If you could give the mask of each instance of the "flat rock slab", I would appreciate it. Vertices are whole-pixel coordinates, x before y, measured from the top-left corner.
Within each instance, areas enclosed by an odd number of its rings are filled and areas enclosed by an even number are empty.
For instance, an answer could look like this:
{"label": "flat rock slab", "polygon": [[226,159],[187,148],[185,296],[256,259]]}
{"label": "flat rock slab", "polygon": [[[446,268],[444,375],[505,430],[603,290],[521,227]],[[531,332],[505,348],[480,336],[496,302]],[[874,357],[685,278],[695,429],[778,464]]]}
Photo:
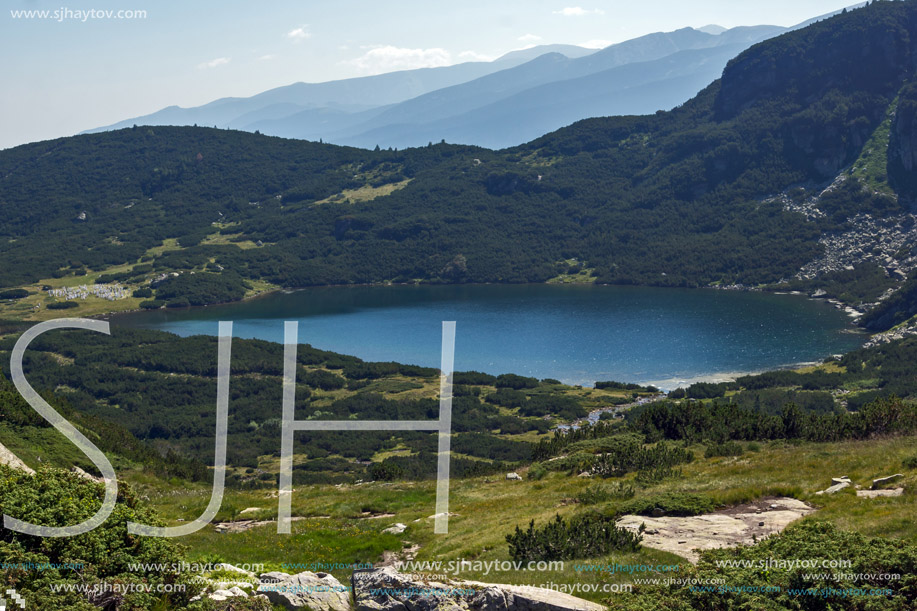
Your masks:
{"label": "flat rock slab", "polygon": [[646,527],[642,544],[648,547],[674,553],[696,563],[699,558],[699,551],[754,543],[755,538],[759,539],[782,531],[790,523],[815,511],[812,507],[796,499],[782,497],[765,499],[755,502],[732,507],[713,513],[690,517],[650,517],[631,515],[622,516],[617,525],[635,531],[644,523]]}
{"label": "flat rock slab", "polygon": [[530,586],[522,586],[506,584],[493,584],[470,581],[462,581],[461,585],[468,587],[482,588],[482,592],[472,601],[473,608],[482,611],[509,609],[540,611],[604,611],[607,607],[565,593],[550,589]]}
{"label": "flat rock slab", "polygon": [[419,580],[413,575],[399,573],[393,566],[379,569],[353,572],[352,582],[356,611],[602,611],[604,606],[564,593],[544,588],[454,580],[446,582]]}
{"label": "flat rock slab", "polygon": [[[216,523],[213,530],[220,533],[237,533],[249,531],[254,528],[276,524],[276,520],[236,520],[238,521]],[[311,518],[300,516],[294,516],[290,518],[290,522],[305,520]]]}
{"label": "flat rock slab", "polygon": [[894,489],[870,490],[858,490],[856,494],[858,497],[865,498],[890,497],[897,497],[902,495],[904,490],[903,488],[896,488]]}

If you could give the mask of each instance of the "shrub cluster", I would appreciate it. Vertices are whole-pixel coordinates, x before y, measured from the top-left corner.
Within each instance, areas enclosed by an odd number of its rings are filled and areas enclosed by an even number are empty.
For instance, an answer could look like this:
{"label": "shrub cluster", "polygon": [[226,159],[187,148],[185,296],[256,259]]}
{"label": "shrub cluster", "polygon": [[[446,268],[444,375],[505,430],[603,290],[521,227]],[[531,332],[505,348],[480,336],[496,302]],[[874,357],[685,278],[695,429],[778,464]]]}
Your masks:
{"label": "shrub cluster", "polygon": [[638,534],[615,525],[615,517],[594,513],[590,513],[565,520],[557,514],[554,520],[536,529],[534,519],[524,531],[517,526],[514,533],[506,536],[510,555],[515,561],[562,560],[602,556],[616,551],[633,552],[639,550],[642,539],[642,529]]}

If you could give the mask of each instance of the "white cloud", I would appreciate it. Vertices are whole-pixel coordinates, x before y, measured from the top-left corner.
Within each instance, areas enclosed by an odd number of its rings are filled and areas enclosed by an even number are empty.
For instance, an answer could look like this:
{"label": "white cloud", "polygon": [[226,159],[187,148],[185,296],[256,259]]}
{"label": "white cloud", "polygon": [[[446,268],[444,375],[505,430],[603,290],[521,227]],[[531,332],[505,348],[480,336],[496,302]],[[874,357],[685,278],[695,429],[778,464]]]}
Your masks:
{"label": "white cloud", "polygon": [[418,49],[401,48],[390,45],[371,48],[363,56],[346,62],[369,74],[378,74],[393,71],[429,67],[439,67],[453,64],[451,55],[447,50],[440,48]]}
{"label": "white cloud", "polygon": [[615,43],[612,42],[614,41],[598,39],[594,39],[578,44],[578,46],[593,49],[603,49],[608,46]]}
{"label": "white cloud", "polygon": [[209,69],[213,68],[230,63],[231,58],[227,57],[220,57],[209,61],[198,64],[197,69]]}
{"label": "white cloud", "polygon": [[259,58],[260,61],[269,61],[275,59],[277,56],[273,54],[268,54],[260,57]]}
{"label": "white cloud", "polygon": [[533,43],[542,40],[543,37],[529,33],[525,34],[525,35],[518,37],[518,41],[525,43]]}
{"label": "white cloud", "polygon": [[311,37],[311,32],[309,32],[307,26],[302,26],[292,30],[285,35],[285,37],[292,40],[298,42],[307,39]]}
{"label": "white cloud", "polygon": [[495,58],[491,56],[473,51],[469,51],[471,50],[459,53],[458,58],[464,61],[487,62],[493,61]]}
{"label": "white cloud", "polygon": [[559,11],[554,11],[554,14],[559,14],[568,17],[573,17],[586,16],[591,14],[594,15],[600,15],[604,14],[604,11],[600,9],[584,9],[581,7],[577,6],[575,7],[566,7]]}

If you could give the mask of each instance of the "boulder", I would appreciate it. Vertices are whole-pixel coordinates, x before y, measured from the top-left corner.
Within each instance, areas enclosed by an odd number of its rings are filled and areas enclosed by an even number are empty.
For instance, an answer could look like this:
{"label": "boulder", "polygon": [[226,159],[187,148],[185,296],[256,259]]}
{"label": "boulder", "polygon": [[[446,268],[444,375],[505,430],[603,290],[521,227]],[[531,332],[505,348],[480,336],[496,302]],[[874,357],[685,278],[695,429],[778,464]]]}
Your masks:
{"label": "boulder", "polygon": [[19,459],[16,455],[11,452],[4,446],[0,443],[0,464],[6,465],[14,469],[20,470],[33,475],[36,472]]}
{"label": "boulder", "polygon": [[843,482],[838,484],[833,485],[826,489],[816,492],[817,495],[828,494],[834,494],[850,486],[850,482]]}
{"label": "boulder", "polygon": [[905,477],[901,473],[879,478],[873,480],[871,488],[872,490],[876,490],[881,488],[888,484],[896,481],[903,477]]}
{"label": "boulder", "polygon": [[228,590],[224,589],[217,590],[207,596],[213,601],[224,601],[236,597],[248,598],[248,594],[239,588],[238,587],[234,587]]}
{"label": "boulder", "polygon": [[257,591],[267,597],[272,604],[279,605],[291,611],[307,608],[313,611],[350,611],[351,607],[348,588],[344,586],[333,576],[325,572],[314,573],[306,571],[295,575],[278,572],[263,573],[260,577],[260,584]]}
{"label": "boulder", "polygon": [[515,480],[521,481],[523,478],[518,474],[514,472],[510,472],[512,473],[507,473],[506,478],[506,480],[512,480],[517,481]]}
{"label": "boulder", "polygon": [[382,530],[383,533],[396,534],[401,534],[406,530],[407,526],[402,523],[396,523],[391,526]]}
{"label": "boulder", "polygon": [[817,495],[830,494],[834,494],[852,485],[852,483],[848,476],[842,476],[838,478],[832,478],[832,485],[827,489],[815,492]]}

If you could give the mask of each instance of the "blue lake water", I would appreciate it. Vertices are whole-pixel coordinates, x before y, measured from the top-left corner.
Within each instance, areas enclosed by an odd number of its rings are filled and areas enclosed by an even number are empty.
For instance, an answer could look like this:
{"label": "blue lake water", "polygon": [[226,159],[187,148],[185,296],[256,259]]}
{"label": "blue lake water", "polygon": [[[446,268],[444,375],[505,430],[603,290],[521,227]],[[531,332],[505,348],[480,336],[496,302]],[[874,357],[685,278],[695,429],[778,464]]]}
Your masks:
{"label": "blue lake water", "polygon": [[330,287],[272,294],[246,302],[205,308],[134,313],[114,317],[113,325],[165,330],[184,336],[199,334],[216,335],[219,320],[234,321],[234,336],[283,342],[283,321],[299,320],[300,342],[373,361],[393,361],[438,367],[442,321],[456,321],[455,370],[477,370],[495,374],[510,372],[589,386],[599,379],[655,384],[668,389],[696,379],[716,379],[739,373],[763,371],[821,359],[860,347],[866,336],[855,332],[847,315],[825,303],[800,296],[730,291],[631,287],[535,285],[507,286],[457,286]]}

